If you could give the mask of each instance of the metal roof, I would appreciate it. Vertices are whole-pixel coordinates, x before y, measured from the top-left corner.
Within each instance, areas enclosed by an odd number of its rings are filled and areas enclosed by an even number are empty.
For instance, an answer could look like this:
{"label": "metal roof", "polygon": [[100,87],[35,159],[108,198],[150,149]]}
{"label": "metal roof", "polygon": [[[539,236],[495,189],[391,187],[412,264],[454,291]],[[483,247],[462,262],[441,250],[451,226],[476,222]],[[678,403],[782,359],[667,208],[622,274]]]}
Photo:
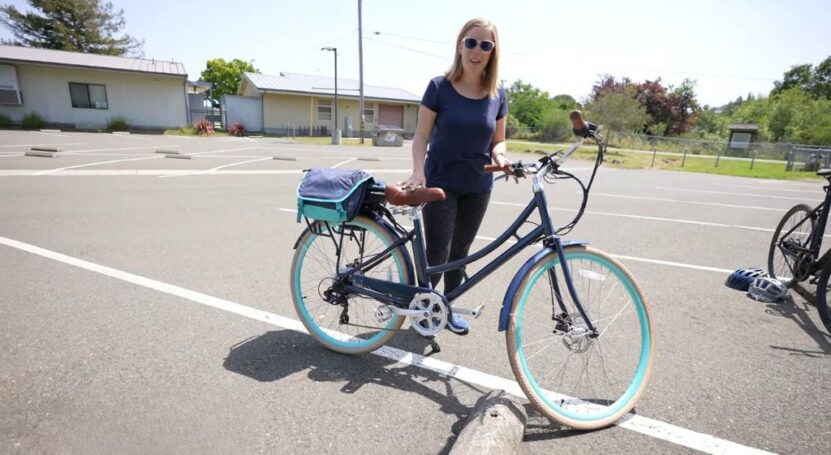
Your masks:
{"label": "metal roof", "polygon": [[0,61],[9,61],[27,63],[78,67],[83,68],[97,69],[183,76],[187,75],[183,63],[146,59],[132,58],[46,49],[0,45]]}
{"label": "metal roof", "polygon": [[[309,94],[334,95],[334,78],[330,77],[281,72],[279,75],[267,75],[245,72],[244,76],[260,91],[273,91]],[[364,98],[393,100],[417,103],[421,101],[421,97],[403,89],[391,87],[374,86],[364,84]],[[359,80],[338,78],[338,97],[359,97]]]}

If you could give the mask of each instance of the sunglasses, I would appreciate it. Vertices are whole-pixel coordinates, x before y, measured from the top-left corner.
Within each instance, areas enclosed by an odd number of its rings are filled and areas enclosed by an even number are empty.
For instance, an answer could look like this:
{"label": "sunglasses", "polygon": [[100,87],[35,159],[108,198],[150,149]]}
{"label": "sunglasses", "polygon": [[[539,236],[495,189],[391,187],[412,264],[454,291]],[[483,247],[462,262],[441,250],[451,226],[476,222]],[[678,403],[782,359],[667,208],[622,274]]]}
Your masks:
{"label": "sunglasses", "polygon": [[492,41],[488,40],[481,40],[481,41],[471,37],[467,37],[463,39],[464,46],[468,49],[475,49],[478,45],[483,52],[491,52],[496,44]]}

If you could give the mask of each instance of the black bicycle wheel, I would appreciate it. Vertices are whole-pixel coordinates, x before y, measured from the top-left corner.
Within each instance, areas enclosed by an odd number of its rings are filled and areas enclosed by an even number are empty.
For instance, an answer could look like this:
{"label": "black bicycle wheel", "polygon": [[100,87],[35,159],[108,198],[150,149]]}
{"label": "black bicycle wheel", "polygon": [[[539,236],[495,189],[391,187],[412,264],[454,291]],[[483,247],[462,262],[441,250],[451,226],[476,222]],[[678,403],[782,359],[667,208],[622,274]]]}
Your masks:
{"label": "black bicycle wheel", "polygon": [[829,276],[831,276],[831,259],[824,264],[819,277],[816,288],[816,298],[817,308],[821,319],[827,331],[831,334],[831,310],[828,305],[828,294],[831,289],[829,289]]}
{"label": "black bicycle wheel", "polygon": [[806,262],[806,254],[816,223],[813,219],[805,220],[810,217],[811,208],[804,204],[800,204],[791,208],[782,219],[776,229],[770,245],[768,260],[768,268],[770,276],[779,280],[789,288],[807,277],[808,264]]}

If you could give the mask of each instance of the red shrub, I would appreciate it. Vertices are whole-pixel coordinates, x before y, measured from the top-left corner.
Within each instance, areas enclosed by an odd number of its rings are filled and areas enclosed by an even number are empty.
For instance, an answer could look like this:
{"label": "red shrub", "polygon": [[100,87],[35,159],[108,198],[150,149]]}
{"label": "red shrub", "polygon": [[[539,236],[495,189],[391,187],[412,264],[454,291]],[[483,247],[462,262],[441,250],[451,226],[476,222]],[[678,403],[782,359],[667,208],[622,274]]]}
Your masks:
{"label": "red shrub", "polygon": [[213,134],[214,130],[213,126],[211,122],[205,119],[200,120],[193,125],[198,135],[209,135]]}
{"label": "red shrub", "polygon": [[246,130],[243,124],[239,122],[234,122],[236,123],[232,123],[228,129],[228,133],[232,136],[240,137],[245,136]]}

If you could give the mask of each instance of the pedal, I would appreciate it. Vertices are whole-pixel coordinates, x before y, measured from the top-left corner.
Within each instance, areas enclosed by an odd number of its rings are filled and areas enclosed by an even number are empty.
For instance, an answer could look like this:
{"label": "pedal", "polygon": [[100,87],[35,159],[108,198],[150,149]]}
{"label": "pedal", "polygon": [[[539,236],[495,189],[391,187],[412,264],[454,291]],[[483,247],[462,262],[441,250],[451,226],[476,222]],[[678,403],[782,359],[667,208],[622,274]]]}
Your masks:
{"label": "pedal", "polygon": [[485,307],[485,303],[481,303],[473,308],[461,308],[453,307],[452,312],[459,314],[470,315],[474,317],[474,318],[478,318],[482,313]]}

